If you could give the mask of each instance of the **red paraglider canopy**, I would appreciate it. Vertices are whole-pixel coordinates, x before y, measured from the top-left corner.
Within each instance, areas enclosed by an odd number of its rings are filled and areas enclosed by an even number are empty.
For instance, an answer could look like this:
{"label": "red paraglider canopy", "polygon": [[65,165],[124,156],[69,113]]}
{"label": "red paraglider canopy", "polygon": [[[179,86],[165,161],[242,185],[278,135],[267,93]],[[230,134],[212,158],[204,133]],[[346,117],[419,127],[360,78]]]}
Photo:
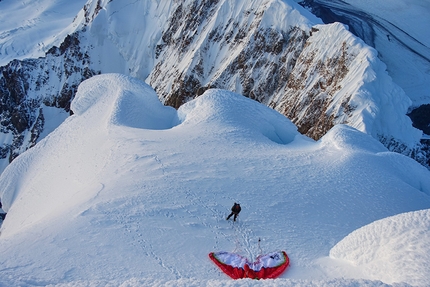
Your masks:
{"label": "red paraglider canopy", "polygon": [[225,273],[229,276],[234,279],[250,278],[253,279],[272,279],[281,275],[289,265],[289,259],[285,251],[279,251],[270,253],[265,255],[261,255],[256,258],[255,262],[249,262],[248,259],[238,254],[220,251],[222,252],[213,252],[209,254],[209,258]]}

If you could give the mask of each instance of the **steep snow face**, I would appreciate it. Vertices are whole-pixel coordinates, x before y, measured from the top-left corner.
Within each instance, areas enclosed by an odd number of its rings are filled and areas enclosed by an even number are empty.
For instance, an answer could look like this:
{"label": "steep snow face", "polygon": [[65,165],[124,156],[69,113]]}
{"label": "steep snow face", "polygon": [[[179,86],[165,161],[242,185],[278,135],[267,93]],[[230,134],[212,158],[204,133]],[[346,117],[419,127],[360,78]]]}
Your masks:
{"label": "steep snow face", "polygon": [[[272,109],[237,94],[212,88],[201,96],[181,106],[178,111],[162,105],[154,91],[146,83],[121,75],[110,74],[95,76],[81,84],[70,107],[75,113],[43,140],[14,160],[0,176],[0,196],[8,214],[1,227],[0,244],[0,286],[122,286],[159,286],[228,286],[232,284],[212,263],[207,256],[210,251],[235,251],[252,260],[261,252],[285,249],[291,260],[291,265],[281,279],[263,282],[235,281],[233,286],[298,286],[363,286],[382,286],[380,280],[393,280],[383,274],[371,273],[361,274],[352,268],[350,278],[372,278],[346,280],[336,271],[339,261],[327,258],[331,249],[350,233],[377,220],[400,213],[430,208],[430,172],[411,159],[388,151],[375,139],[351,127],[339,124],[317,142],[300,135],[291,121]],[[236,224],[225,220],[234,201],[241,203],[242,211]],[[414,260],[424,268],[426,261],[413,253],[402,254],[405,261]],[[403,270],[406,283],[423,269]],[[424,237],[415,247],[430,243]],[[396,248],[389,251],[395,256]]]}
{"label": "steep snow face", "polygon": [[15,59],[34,58],[42,57],[53,45],[59,46],[67,35],[67,31],[64,31],[72,22],[77,13],[80,11],[86,2],[86,0],[76,0],[72,1],[64,0],[33,0],[29,1],[0,1],[0,66],[3,66]]}
{"label": "steep snow face", "polygon": [[80,82],[96,74],[115,72],[133,76],[145,81],[153,87],[164,104],[177,108],[201,94],[210,87],[230,90],[270,106],[291,118],[301,132],[317,140],[336,124],[348,124],[383,141],[387,147],[411,155],[421,135],[413,126],[405,113],[411,102],[386,74],[385,67],[374,57],[376,53],[354,37],[342,25],[318,26],[312,32],[312,26],[322,23],[294,1],[269,0],[249,1],[154,1],[116,1],[100,0],[87,2],[75,18],[72,24],[63,30],[71,33],[59,47],[51,47],[45,58],[13,62],[2,68],[0,87],[2,94],[2,121],[0,154],[3,166],[40,139],[40,135],[44,135],[44,121],[62,121],[47,119],[44,112],[45,106],[63,108],[66,112]]}
{"label": "steep snow face", "polygon": [[367,1],[353,0],[337,1],[315,0],[299,1],[306,6],[328,23],[338,21],[348,24],[353,32],[360,37],[368,44],[374,47],[378,50],[381,59],[387,64],[389,74],[393,77],[394,81],[404,89],[413,102],[413,108],[430,102],[430,89],[427,83],[430,82],[430,73],[428,68],[430,64],[430,32],[428,28],[430,24],[430,1],[407,1],[403,0],[381,1]]}
{"label": "steep snow face", "polygon": [[345,123],[377,138],[388,134],[411,147],[418,142],[422,134],[419,130],[412,128],[411,120],[405,116],[411,103],[401,88],[394,84],[385,71],[386,66],[377,57],[377,51],[373,49],[347,31],[342,24],[337,23],[329,25],[314,25],[312,36],[308,40],[291,74],[282,94],[270,104],[298,125],[299,131],[314,138],[320,138],[335,124]]}
{"label": "steep snow face", "polygon": [[163,95],[163,100],[167,103],[176,107],[199,94],[208,87],[217,87],[231,90],[262,102],[267,102],[278,86],[278,81],[284,82],[305,41],[312,22],[300,14],[297,9],[281,1],[251,1],[243,2],[222,1],[216,2],[206,1],[199,4],[188,4],[184,3],[176,7],[172,15],[169,19],[169,29],[163,31],[161,42],[157,45],[158,59],[156,67],[149,77],[150,84]]}

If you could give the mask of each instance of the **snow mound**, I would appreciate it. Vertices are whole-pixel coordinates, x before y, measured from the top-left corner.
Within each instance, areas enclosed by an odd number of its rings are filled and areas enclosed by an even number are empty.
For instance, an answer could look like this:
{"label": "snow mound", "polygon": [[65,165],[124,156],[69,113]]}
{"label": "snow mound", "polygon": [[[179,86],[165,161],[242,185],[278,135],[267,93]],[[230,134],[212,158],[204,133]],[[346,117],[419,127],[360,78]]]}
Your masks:
{"label": "snow mound", "polygon": [[83,82],[79,87],[77,94],[71,105],[71,110],[78,115],[82,115],[89,111],[89,116],[95,120],[108,118],[106,123],[116,125],[120,125],[144,129],[167,129],[172,127],[177,121],[176,111],[170,107],[163,106],[159,100],[157,95],[153,89],[141,81],[118,74],[106,74],[95,77]]}
{"label": "snow mound", "polygon": [[362,132],[352,127],[345,125],[336,125],[325,135],[320,140],[323,145],[332,145],[340,149],[351,150],[365,150],[374,153],[387,151],[387,149],[379,142],[369,135]]}
{"label": "snow mound", "polygon": [[[379,142],[369,135],[361,132],[354,128],[346,125],[336,125],[319,141],[322,146],[333,147],[342,150],[347,154],[354,152],[357,153],[377,154],[376,161],[380,162],[381,166],[380,172],[387,169],[389,166],[390,173],[394,173],[397,178],[401,179],[406,183],[423,192],[430,196],[430,179],[428,176],[428,170],[422,166],[417,166],[415,161],[409,157],[396,153],[390,152]],[[413,173],[409,172],[414,169]]]}
{"label": "snow mound", "polygon": [[299,135],[297,128],[290,120],[276,111],[257,102],[235,93],[217,89],[210,89],[201,96],[196,99],[181,106],[178,111],[179,118],[183,125],[215,124],[241,131],[242,135],[246,137],[252,137],[254,140],[262,135],[274,142],[281,144],[287,144],[293,141],[295,136]]}
{"label": "snow mound", "polygon": [[401,214],[376,221],[353,232],[331,249],[330,254],[332,258],[347,260],[358,269],[369,279],[377,279],[387,283],[404,282],[416,286],[428,286],[428,278],[430,278],[430,267],[428,263],[430,260],[430,209],[411,212]]}

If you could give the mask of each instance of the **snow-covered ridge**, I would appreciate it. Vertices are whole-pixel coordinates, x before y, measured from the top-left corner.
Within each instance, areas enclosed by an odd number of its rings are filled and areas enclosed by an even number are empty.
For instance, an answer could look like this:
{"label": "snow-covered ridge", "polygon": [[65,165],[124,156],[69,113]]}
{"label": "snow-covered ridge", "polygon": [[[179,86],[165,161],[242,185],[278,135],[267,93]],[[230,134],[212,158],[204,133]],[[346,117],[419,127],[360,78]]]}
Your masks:
{"label": "snow-covered ridge", "polygon": [[411,102],[402,89],[394,84],[386,72],[386,66],[377,57],[377,51],[368,46],[361,40],[354,36],[340,23],[328,25],[316,25],[313,32],[295,65],[284,91],[288,96],[281,94],[270,105],[285,114],[297,124],[301,132],[318,139],[336,124],[345,123],[378,139],[380,136],[389,135],[409,146],[413,146],[421,138],[422,132],[412,127],[411,120],[405,115]]}
{"label": "snow-covered ridge", "polygon": [[[311,26],[319,21],[294,2],[279,1],[215,2],[205,1],[168,2],[88,1],[69,27],[63,30],[70,33],[79,32],[68,37],[59,50],[51,49],[46,58],[31,62],[27,61],[6,68],[7,73],[13,75],[17,84],[4,86],[7,95],[20,94],[26,102],[25,95],[31,95],[30,108],[13,110],[8,114],[20,114],[23,132],[18,129],[16,124],[7,126],[2,149],[5,158],[12,159],[36,141],[43,132],[44,121],[53,121],[47,118],[39,119],[46,107],[38,105],[43,102],[58,107],[67,107],[81,81],[97,73],[116,72],[132,75],[149,83],[159,94],[164,103],[177,107],[211,86],[231,90],[264,103],[289,116],[302,132],[318,140],[335,124],[346,123],[387,142],[398,142],[410,152],[420,133],[411,127],[410,121],[404,114],[410,103],[403,93],[386,75],[385,68],[368,48],[358,41],[341,26],[321,27],[311,33]],[[51,79],[53,69],[59,81],[42,79],[38,76],[47,73]],[[55,68],[33,74],[34,66]],[[322,49],[326,38],[333,40]],[[27,87],[16,91],[13,85]]]}
{"label": "snow-covered ridge", "polygon": [[[349,0],[343,1],[309,0],[297,1],[323,19],[325,23],[341,22],[347,24],[351,32],[363,39],[367,44],[377,49],[379,58],[387,65],[387,71],[393,79],[406,93],[412,102],[407,114],[411,117],[414,126],[424,132],[422,140],[422,150],[428,150],[430,143],[427,139],[430,132],[430,119],[429,115],[430,99],[430,72],[428,68],[430,64],[430,32],[428,28],[430,24],[430,1],[413,1],[397,0],[387,3],[383,1],[371,1]],[[429,167],[430,157],[428,153],[425,157],[419,156],[415,157],[418,161]],[[381,139],[386,146],[390,146],[390,139]],[[390,147],[390,149],[400,151],[405,147]]]}
{"label": "snow-covered ridge", "polygon": [[351,0],[342,1],[308,0],[302,1],[296,0],[311,10],[327,23],[338,21],[348,24],[352,32],[360,37],[368,44],[378,50],[379,56],[386,64],[390,75],[398,85],[404,89],[413,102],[413,108],[430,103],[430,89],[427,84],[430,80],[430,73],[428,69],[430,62],[430,33],[428,28],[430,24],[430,3],[426,1],[412,1],[398,0],[392,1],[388,4],[383,1]]}
{"label": "snow-covered ridge", "polygon": [[[263,251],[286,250],[292,263],[281,279],[257,282],[246,280],[234,282],[236,286],[293,286],[297,284],[316,286],[342,285],[387,286],[378,281],[412,283],[423,287],[429,274],[422,257],[415,253],[402,253],[404,261],[416,260],[416,268],[403,270],[403,277],[385,277],[398,265],[389,265],[380,273],[352,266],[338,259],[328,258],[333,246],[358,229],[377,220],[402,213],[430,208],[430,172],[411,159],[388,151],[375,139],[351,127],[339,124],[317,142],[300,135],[289,119],[261,104],[231,92],[213,89],[175,110],[160,103],[155,92],[143,82],[118,74],[96,75],[81,84],[71,106],[75,113],[34,147],[15,159],[0,176],[0,197],[8,214],[1,228],[0,241],[1,262],[0,285],[13,286],[95,286],[127,284],[131,286],[231,285],[207,257],[210,251],[234,250],[251,259]],[[239,201],[243,208],[236,226],[224,219],[233,201]],[[424,226],[428,225],[427,212],[414,215]],[[410,240],[417,247],[428,245],[427,238],[418,241]],[[364,248],[357,243],[355,250]],[[130,113],[122,113],[125,106]],[[348,271],[339,275],[339,269]]]}
{"label": "snow-covered ridge", "polygon": [[[420,132],[412,127],[409,119],[405,114],[411,102],[386,74],[385,67],[376,57],[376,53],[350,34],[342,25],[316,26],[320,21],[293,1],[270,0],[252,1],[149,1],[113,1],[101,0],[87,2],[66,31],[70,34],[59,48],[51,48],[45,58],[16,62],[3,68],[0,84],[3,91],[3,102],[9,107],[2,117],[7,124],[3,129],[1,152],[3,166],[37,141],[44,133],[44,121],[54,122],[45,111],[48,105],[67,109],[80,81],[99,73],[116,72],[136,77],[149,83],[157,92],[162,102],[177,108],[210,87],[230,90],[268,105],[291,118],[301,132],[315,139],[321,138],[332,126],[343,123],[354,127],[379,139],[391,149],[411,155],[419,141]],[[12,113],[18,120],[10,121]]]}
{"label": "snow-covered ridge", "polygon": [[[108,144],[108,138],[118,128],[128,128],[150,130],[160,130],[171,129],[179,124],[193,130],[200,126],[206,129],[209,125],[216,135],[218,126],[223,127],[218,133],[225,133],[225,129],[231,126],[229,133],[234,137],[250,138],[254,141],[260,137],[264,143],[268,140],[282,144],[291,143],[299,134],[296,127],[287,119],[276,112],[255,102],[236,94],[218,90],[209,90],[205,96],[184,105],[177,111],[171,107],[162,105],[154,91],[141,81],[117,74],[105,74],[88,80],[82,83],[71,106],[74,115],[68,118],[65,123],[16,161],[15,168],[6,169],[0,195],[5,210],[9,210],[15,201],[22,195],[15,194],[16,184],[25,172],[32,170],[44,170],[43,166],[56,169],[59,175],[47,174],[47,179],[39,175],[37,181],[44,182],[53,194],[45,193],[46,199],[43,203],[25,207],[26,212],[20,212],[19,217],[26,218],[22,223],[14,227],[5,222],[1,235],[5,236],[28,225],[31,226],[45,216],[43,212],[50,212],[57,207],[48,208],[57,197],[72,199],[80,188],[86,189],[97,174],[103,171],[102,167],[110,160],[112,151],[102,148]],[[60,179],[64,173],[76,177],[76,185],[72,184],[58,193],[58,187],[49,186],[59,182],[48,180],[53,177]],[[57,163],[58,156],[67,158],[65,165],[88,162],[90,171],[78,169],[77,173],[65,172],[74,166],[65,167],[61,162]],[[91,144],[95,146],[76,157],[79,150]],[[72,138],[80,139],[75,146],[69,146]],[[43,150],[52,162],[42,156]],[[32,195],[33,187],[28,191]],[[14,212],[7,217],[13,217]],[[28,181],[30,186],[35,186]],[[45,211],[35,212],[40,209]]]}

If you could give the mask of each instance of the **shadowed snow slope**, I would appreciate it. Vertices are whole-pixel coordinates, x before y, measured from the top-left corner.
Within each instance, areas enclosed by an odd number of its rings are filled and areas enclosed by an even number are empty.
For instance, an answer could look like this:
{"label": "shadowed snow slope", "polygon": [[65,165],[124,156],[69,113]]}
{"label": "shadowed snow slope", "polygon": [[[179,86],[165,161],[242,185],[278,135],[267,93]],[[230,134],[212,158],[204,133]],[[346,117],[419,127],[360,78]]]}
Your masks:
{"label": "shadowed snow slope", "polygon": [[[351,266],[338,258],[350,260],[346,255],[360,253],[362,246],[349,244],[353,250],[334,246],[348,235],[368,224],[393,215],[430,208],[430,178],[428,170],[407,157],[389,152],[370,136],[344,125],[335,126],[327,135],[317,142],[300,135],[290,121],[275,111],[249,99],[221,90],[209,90],[198,98],[182,106],[178,111],[160,104],[154,91],[147,85],[135,79],[115,74],[94,77],[81,84],[71,107],[75,113],[46,138],[12,162],[0,177],[0,194],[4,208],[9,213],[1,226],[0,245],[0,286],[173,286],[299,286],[384,286],[379,280],[389,283],[400,281],[425,286],[426,258],[400,250],[404,260],[415,262],[414,268],[402,270],[404,277],[388,276],[396,273],[398,265],[386,263],[387,269],[374,270]],[[265,281],[240,280],[233,283],[213,265],[207,256],[210,251],[236,251],[252,260],[261,252],[285,250],[290,257],[291,265],[280,279]],[[242,209],[238,222],[225,221],[234,201],[241,203]],[[430,243],[428,237],[412,238],[411,248],[419,248]],[[422,224],[429,224],[428,212],[414,213]],[[391,257],[397,256],[397,250],[386,248]],[[388,240],[391,235],[380,232],[382,239]],[[409,236],[406,225],[402,236]],[[370,245],[376,253],[381,247]],[[375,224],[387,224],[383,220]]]}

